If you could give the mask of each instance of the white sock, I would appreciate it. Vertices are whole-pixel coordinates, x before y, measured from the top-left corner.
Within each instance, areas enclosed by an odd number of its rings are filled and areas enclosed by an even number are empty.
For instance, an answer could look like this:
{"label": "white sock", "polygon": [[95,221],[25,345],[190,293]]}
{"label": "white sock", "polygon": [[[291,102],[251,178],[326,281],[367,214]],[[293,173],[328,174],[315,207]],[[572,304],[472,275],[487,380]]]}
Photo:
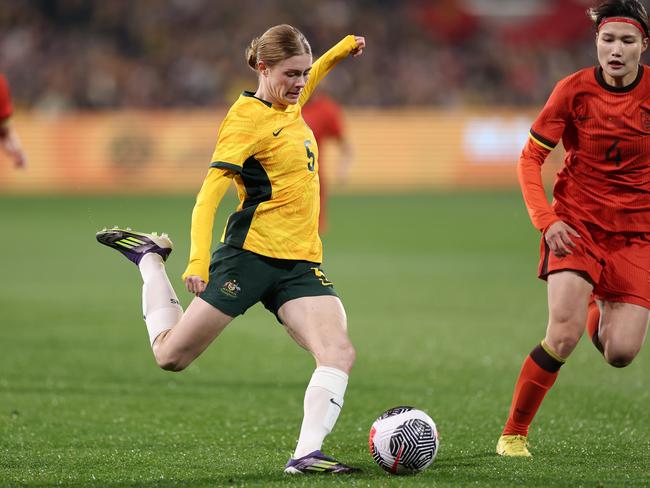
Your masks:
{"label": "white sock", "polygon": [[302,457],[311,452],[320,449],[325,438],[331,431],[338,417],[343,404],[343,399],[348,381],[348,375],[343,371],[330,367],[319,367],[315,370],[307,387],[304,399],[304,415],[299,439],[293,457],[295,459]]}
{"label": "white sock", "polygon": [[143,315],[152,345],[155,340],[163,331],[171,329],[182,318],[183,310],[178,299],[166,274],[164,263],[161,256],[155,253],[148,253],[140,261],[139,268],[144,282],[142,295]]}

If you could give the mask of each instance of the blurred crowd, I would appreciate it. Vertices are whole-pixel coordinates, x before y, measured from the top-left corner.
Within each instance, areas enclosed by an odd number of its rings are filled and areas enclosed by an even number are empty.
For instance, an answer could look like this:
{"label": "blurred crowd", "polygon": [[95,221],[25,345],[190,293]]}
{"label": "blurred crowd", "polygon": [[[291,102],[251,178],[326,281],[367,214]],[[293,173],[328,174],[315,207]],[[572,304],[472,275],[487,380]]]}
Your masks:
{"label": "blurred crowd", "polygon": [[230,104],[242,89],[256,89],[256,78],[244,61],[244,50],[253,38],[277,23],[290,23],[305,32],[316,57],[349,32],[366,36],[368,46],[362,59],[344,62],[343,67],[333,72],[326,88],[345,105],[378,106],[478,106],[542,104],[556,81],[574,70],[596,64],[593,31],[584,11],[592,3],[581,0],[561,0],[529,1],[530,11],[500,11],[502,7],[513,3],[503,0],[353,0],[275,0],[3,0],[0,12],[0,70],[8,77],[16,106],[23,109],[54,111],[123,108],[209,107]]}

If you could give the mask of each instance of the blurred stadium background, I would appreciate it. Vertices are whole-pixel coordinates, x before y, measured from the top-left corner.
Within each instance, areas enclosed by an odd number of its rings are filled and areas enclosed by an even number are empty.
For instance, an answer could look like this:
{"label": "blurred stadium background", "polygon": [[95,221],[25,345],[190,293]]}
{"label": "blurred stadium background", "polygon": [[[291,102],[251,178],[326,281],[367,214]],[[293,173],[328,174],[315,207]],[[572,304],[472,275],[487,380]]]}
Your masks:
{"label": "blurred stadium background", "polygon": [[[539,234],[531,227],[516,184],[515,165],[531,123],[558,78],[596,62],[592,30],[584,11],[592,3],[581,0],[383,0],[379,1],[307,0],[1,0],[0,5],[0,69],[9,79],[17,112],[12,120],[28,154],[29,168],[19,171],[0,155],[0,487],[33,486],[167,487],[226,486],[331,486],[333,479],[288,479],[280,470],[294,447],[302,411],[302,396],[314,364],[260,305],[250,310],[186,371],[174,375],[155,368],[140,315],[141,284],[137,271],[125,260],[95,243],[94,233],[103,226],[117,224],[171,233],[177,247],[166,268],[184,306],[191,300],[179,283],[189,249],[188,231],[193,200],[208,167],[222,116],[241,91],[257,87],[242,53],[251,39],[273,24],[289,22],[304,31],[318,55],[349,32],[366,36],[368,47],[361,58],[342,62],[327,81],[327,91],[343,105],[355,159],[345,186],[331,178],[330,229],[325,238],[325,268],[344,300],[358,357],[340,420],[325,446],[325,452],[364,469],[360,476],[342,481],[347,486],[650,486],[647,352],[622,372],[607,366],[588,341],[583,339],[534,422],[533,462],[511,463],[494,455],[494,445],[507,414],[512,387],[524,356],[541,338],[546,320],[545,286],[535,278]],[[413,404],[436,419],[442,435],[441,451],[432,469],[414,478],[390,478],[374,465],[367,451],[368,428],[378,414],[397,404]],[[559,147],[544,168],[549,185],[563,158]],[[217,214],[216,237],[235,202],[231,194]],[[325,149],[325,171],[336,172],[337,149]]]}
{"label": "blurred stadium background", "polygon": [[[407,0],[359,1],[325,0],[315,4],[307,0],[218,2],[207,0],[113,0],[109,2],[86,0],[5,0],[0,11],[0,68],[10,81],[17,112],[14,119],[31,161],[29,172],[16,172],[6,164],[0,165],[0,190],[4,193],[42,192],[120,192],[145,188],[152,192],[195,191],[211,155],[217,129],[225,111],[243,89],[255,89],[256,79],[242,58],[249,41],[272,24],[288,22],[304,30],[317,56],[348,33],[364,34],[368,40],[368,49],[358,63],[347,61],[332,73],[326,90],[346,107],[346,118],[356,155],[346,190],[393,190],[513,185],[515,163],[532,118],[558,79],[578,68],[596,63],[590,24],[584,15],[589,2],[582,0]],[[336,161],[336,151],[328,151],[328,159]]]}

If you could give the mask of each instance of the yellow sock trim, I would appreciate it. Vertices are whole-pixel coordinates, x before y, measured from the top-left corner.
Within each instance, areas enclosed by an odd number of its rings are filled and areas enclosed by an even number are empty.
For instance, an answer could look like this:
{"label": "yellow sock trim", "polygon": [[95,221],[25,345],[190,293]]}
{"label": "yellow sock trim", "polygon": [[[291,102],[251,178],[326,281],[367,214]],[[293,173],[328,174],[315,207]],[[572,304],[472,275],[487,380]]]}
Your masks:
{"label": "yellow sock trim", "polygon": [[545,340],[541,340],[541,346],[547,354],[548,354],[554,359],[559,362],[564,363],[566,362],[566,359],[561,357],[552,350],[548,344],[546,344]]}

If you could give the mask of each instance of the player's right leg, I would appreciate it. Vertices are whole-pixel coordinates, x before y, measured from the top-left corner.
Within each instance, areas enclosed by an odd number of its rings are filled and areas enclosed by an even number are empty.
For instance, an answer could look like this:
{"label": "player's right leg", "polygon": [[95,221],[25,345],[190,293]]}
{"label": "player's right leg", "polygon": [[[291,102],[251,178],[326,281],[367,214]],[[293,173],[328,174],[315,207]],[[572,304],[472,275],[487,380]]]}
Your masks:
{"label": "player's right leg", "polygon": [[542,343],[534,348],[525,360],[516,383],[508,419],[497,445],[497,453],[504,456],[521,457],[531,457],[527,447],[527,439],[529,427],[545,395],[555,382],[560,368],[576,346],[584,330],[588,304],[592,289],[591,283],[580,274],[570,271],[561,271],[548,276],[548,288],[549,320],[546,335]]}
{"label": "player's right leg", "polygon": [[592,296],[589,303],[586,328],[587,334],[598,351],[602,354],[603,352],[603,347],[600,338],[600,324],[601,314],[600,307],[596,299]]}
{"label": "player's right leg", "polygon": [[138,267],[143,279],[143,313],[156,361],[161,368],[173,371],[180,371],[189,365],[219,334],[233,318],[200,299],[195,297],[185,314],[166,274],[164,263],[174,247],[171,241],[166,235],[149,234],[125,229],[114,228],[97,232],[96,238],[99,242],[117,250]]}

